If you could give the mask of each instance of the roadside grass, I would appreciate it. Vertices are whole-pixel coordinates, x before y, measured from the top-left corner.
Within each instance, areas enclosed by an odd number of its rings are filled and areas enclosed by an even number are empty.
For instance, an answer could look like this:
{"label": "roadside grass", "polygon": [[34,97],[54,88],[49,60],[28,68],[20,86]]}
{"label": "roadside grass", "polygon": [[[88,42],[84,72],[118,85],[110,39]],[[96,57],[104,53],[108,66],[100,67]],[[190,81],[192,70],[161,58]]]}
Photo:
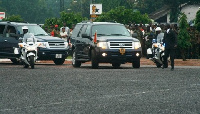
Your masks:
{"label": "roadside grass", "polygon": [[67,56],[66,60],[67,59],[72,59],[72,56]]}

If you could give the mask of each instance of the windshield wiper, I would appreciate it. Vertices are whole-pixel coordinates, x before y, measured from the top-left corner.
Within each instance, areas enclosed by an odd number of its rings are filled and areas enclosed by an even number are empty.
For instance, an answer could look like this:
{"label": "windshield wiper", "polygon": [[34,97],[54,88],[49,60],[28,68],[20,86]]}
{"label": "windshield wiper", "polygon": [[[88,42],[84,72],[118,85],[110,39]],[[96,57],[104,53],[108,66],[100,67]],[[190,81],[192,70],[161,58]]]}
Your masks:
{"label": "windshield wiper", "polygon": [[127,35],[121,34],[112,34],[110,35],[117,36],[125,36]]}
{"label": "windshield wiper", "polygon": [[106,36],[106,34],[96,34],[99,36]]}
{"label": "windshield wiper", "polygon": [[46,36],[46,34],[37,34],[34,36]]}

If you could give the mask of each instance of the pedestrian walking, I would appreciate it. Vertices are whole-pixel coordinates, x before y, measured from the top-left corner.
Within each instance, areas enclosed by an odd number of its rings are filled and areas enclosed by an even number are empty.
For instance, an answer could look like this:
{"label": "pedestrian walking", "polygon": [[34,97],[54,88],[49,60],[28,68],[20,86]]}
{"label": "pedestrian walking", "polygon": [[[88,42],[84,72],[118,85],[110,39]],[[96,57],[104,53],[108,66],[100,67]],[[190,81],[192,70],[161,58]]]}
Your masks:
{"label": "pedestrian walking", "polygon": [[177,36],[174,30],[172,30],[172,27],[171,29],[170,24],[167,24],[166,27],[167,30],[166,31],[164,34],[163,42],[165,45],[165,54],[163,63],[163,67],[161,68],[165,68],[169,67],[167,65],[167,59],[170,55],[171,66],[171,69],[173,72],[174,68],[174,64],[175,50],[177,46]]}

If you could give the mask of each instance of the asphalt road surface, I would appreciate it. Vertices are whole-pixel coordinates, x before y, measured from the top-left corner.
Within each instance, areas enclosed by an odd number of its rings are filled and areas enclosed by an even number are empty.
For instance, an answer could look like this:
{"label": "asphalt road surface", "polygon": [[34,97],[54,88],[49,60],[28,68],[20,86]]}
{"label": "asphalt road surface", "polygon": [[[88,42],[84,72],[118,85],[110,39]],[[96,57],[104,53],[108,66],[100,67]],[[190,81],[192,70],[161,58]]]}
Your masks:
{"label": "asphalt road surface", "polygon": [[131,64],[125,64],[119,69],[113,69],[110,64],[100,64],[100,69],[91,69],[90,64],[85,64],[80,68],[74,68],[69,64],[60,65],[60,66],[49,63],[38,63],[35,65],[35,69],[26,69],[19,65],[14,65],[10,63],[0,63],[0,114],[161,114],[200,114],[200,66],[177,66],[174,71],[170,71],[170,68],[164,69],[154,67],[156,66],[147,65],[143,65],[138,69],[131,68]]}

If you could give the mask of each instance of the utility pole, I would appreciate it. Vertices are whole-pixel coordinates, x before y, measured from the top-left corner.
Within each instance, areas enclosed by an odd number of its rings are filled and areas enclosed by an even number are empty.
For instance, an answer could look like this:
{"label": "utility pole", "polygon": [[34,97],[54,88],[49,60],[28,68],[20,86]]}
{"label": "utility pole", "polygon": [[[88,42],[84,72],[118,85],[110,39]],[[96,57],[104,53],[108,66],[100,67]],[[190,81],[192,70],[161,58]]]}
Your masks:
{"label": "utility pole", "polygon": [[60,12],[64,11],[64,0],[60,0]]}

